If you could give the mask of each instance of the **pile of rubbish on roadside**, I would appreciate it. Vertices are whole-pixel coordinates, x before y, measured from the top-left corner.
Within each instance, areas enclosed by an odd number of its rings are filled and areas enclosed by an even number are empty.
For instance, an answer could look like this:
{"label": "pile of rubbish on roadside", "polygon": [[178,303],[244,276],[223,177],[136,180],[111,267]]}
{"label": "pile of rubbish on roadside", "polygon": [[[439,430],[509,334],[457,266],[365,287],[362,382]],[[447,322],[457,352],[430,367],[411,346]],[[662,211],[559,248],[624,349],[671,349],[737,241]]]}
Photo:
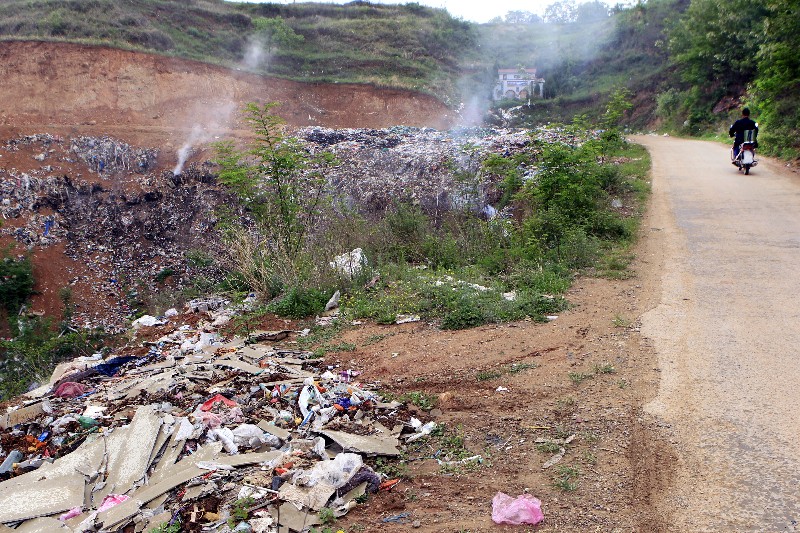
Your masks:
{"label": "pile of rubbish on roadside", "polygon": [[131,525],[136,532],[179,523],[182,531],[300,531],[317,523],[322,509],[336,517],[346,514],[365,494],[389,489],[398,482],[376,473],[364,460],[371,457],[398,458],[402,441],[414,441],[436,425],[412,418],[401,402],[384,402],[371,384],[360,381],[358,372],[341,367],[325,366],[310,353],[286,347],[293,331],[257,331],[241,337],[223,337],[212,324],[225,324],[234,311],[223,298],[191,301],[183,315],[172,309],[162,317],[144,316],[133,323],[138,340],[113,353],[97,354],[60,364],[46,384],[18,398],[0,412],[0,524],[30,532],[116,531]]}
{"label": "pile of rubbish on roadside", "polygon": [[[353,204],[370,212],[381,212],[398,201],[408,201],[434,213],[457,208],[470,208],[478,212],[484,211],[498,196],[494,182],[480,170],[483,160],[491,154],[510,156],[530,148],[534,141],[574,145],[583,142],[571,132],[559,127],[543,127],[532,130],[498,130],[478,127],[447,131],[399,126],[386,129],[336,129],[309,127],[296,130],[295,135],[306,143],[311,151],[327,150],[336,155],[339,164],[325,173],[332,187],[352,200]],[[535,169],[528,169],[529,174],[535,173]]]}

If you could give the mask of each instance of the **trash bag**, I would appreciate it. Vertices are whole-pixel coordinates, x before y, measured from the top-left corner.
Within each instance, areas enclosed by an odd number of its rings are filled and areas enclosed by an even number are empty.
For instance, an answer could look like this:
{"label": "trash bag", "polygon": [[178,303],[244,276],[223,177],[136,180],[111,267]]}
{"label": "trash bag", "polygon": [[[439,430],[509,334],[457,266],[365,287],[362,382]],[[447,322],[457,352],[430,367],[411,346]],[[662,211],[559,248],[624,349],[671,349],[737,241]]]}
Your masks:
{"label": "trash bag", "polygon": [[499,491],[494,497],[492,501],[492,520],[498,524],[507,524],[514,525],[529,524],[534,525],[542,521],[544,517],[541,508],[541,502],[536,498],[529,494],[522,494],[515,499],[510,496]]}
{"label": "trash bag", "polygon": [[54,393],[55,397],[66,398],[74,398],[85,394],[88,389],[87,386],[79,383],[71,382],[64,382],[57,387]]}

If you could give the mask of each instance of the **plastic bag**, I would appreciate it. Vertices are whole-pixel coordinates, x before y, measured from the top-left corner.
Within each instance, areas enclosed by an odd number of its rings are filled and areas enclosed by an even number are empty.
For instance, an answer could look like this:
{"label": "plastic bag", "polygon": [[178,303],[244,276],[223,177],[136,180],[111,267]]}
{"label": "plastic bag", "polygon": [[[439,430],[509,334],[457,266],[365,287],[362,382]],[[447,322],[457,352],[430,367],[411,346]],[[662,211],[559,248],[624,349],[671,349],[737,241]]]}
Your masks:
{"label": "plastic bag", "polygon": [[541,502],[536,498],[529,494],[522,494],[516,498],[510,496],[499,491],[492,500],[492,520],[498,524],[507,524],[514,525],[529,524],[533,525],[538,523],[543,520],[544,516],[541,510]]}
{"label": "plastic bag", "polygon": [[234,437],[233,433],[230,429],[221,427],[210,430],[208,433],[208,437],[210,441],[218,441],[222,443],[224,448],[229,454],[234,455],[239,453],[238,448],[234,441]]}
{"label": "plastic bag", "polygon": [[308,473],[305,485],[312,487],[321,482],[329,485],[334,488],[339,488],[349,481],[352,476],[360,469],[363,464],[363,460],[360,455],[353,453],[341,453],[331,460],[317,462]]}
{"label": "plastic bag", "polygon": [[247,448],[256,448],[260,446],[265,442],[264,431],[252,424],[242,424],[233,430],[234,442],[239,446]]}

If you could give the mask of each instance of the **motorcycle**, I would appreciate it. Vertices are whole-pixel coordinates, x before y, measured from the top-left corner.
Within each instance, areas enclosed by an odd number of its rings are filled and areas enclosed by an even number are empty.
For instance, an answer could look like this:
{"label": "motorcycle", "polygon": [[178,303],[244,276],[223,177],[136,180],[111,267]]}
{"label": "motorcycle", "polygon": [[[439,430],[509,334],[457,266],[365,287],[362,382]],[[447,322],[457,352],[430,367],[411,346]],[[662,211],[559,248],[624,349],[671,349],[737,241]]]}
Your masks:
{"label": "motorcycle", "polygon": [[738,155],[732,146],[731,151],[731,159],[734,165],[736,165],[739,171],[744,170],[745,175],[749,175],[750,169],[758,164],[758,160],[755,158],[756,152],[757,142],[755,139],[755,134],[754,130],[744,131],[744,140],[739,147]]}

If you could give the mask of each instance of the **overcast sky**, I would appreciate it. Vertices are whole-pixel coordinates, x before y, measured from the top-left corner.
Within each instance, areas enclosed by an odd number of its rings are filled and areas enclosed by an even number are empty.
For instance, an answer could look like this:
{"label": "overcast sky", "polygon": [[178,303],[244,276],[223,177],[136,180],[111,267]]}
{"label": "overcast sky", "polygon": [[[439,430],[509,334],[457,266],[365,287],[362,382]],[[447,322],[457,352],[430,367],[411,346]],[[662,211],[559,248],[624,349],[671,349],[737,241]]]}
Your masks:
{"label": "overcast sky", "polygon": [[[541,15],[546,7],[556,0],[417,0],[417,3],[434,7],[445,8],[454,16],[475,22],[486,22],[495,17],[505,15],[508,11],[519,10],[532,12]],[[369,0],[373,3],[392,4],[406,4],[409,0]],[[270,0],[274,3],[292,4],[294,0]],[[352,0],[332,0],[326,3],[344,4]],[[265,3],[260,0],[237,0],[259,3]],[[617,0],[611,1],[607,0],[605,3],[612,5],[616,4]],[[623,0],[618,3],[627,3]]]}

